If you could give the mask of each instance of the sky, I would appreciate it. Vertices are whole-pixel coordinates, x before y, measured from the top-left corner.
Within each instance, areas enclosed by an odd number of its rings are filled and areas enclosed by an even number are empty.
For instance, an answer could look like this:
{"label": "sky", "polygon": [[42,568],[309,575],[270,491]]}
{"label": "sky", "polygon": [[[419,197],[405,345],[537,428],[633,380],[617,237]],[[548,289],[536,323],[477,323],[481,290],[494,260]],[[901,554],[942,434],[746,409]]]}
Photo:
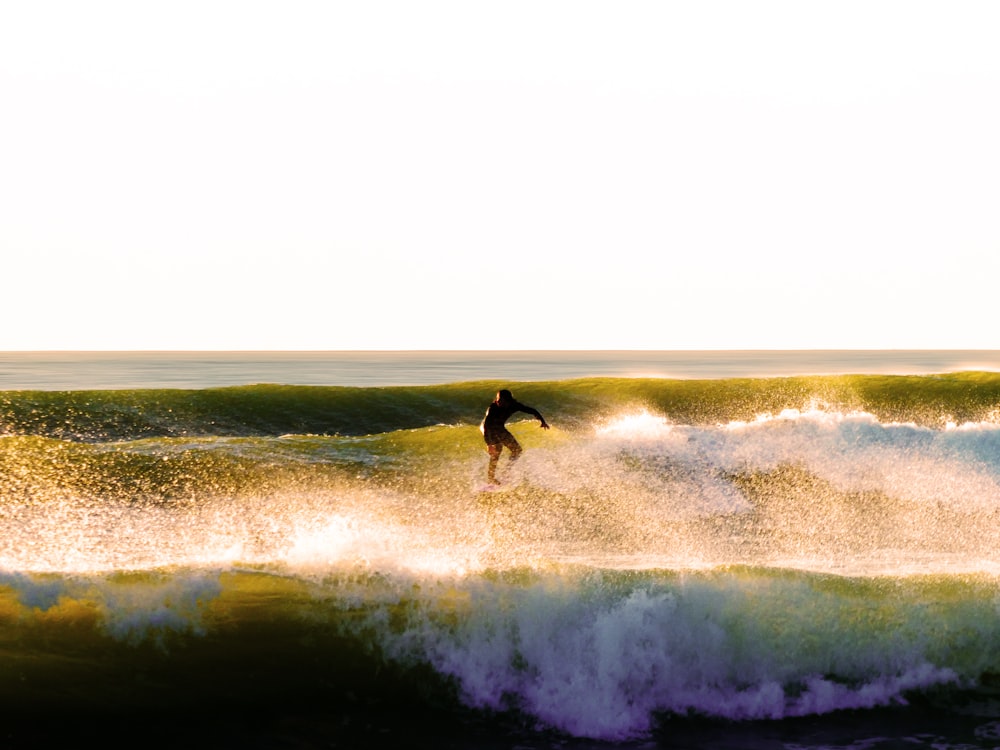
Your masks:
{"label": "sky", "polygon": [[0,263],[4,315],[0,350],[685,349],[1000,348],[996,311],[1000,245],[1000,4],[992,2],[801,2],[588,2],[454,2],[34,1],[0,3]]}

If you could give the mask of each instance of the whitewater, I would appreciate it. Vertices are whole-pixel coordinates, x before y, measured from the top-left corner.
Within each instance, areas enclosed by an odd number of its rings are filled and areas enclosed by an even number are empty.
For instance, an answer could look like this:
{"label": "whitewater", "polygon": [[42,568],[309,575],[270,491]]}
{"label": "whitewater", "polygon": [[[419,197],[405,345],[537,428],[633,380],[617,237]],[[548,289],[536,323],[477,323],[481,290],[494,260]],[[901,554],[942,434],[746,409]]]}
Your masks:
{"label": "whitewater", "polygon": [[[484,747],[993,747],[1000,736],[1000,556],[1000,375],[988,371],[927,375],[845,375],[696,379],[595,377],[521,381],[479,380],[412,386],[256,386],[0,391],[0,688],[12,747],[78,736],[99,723],[107,737],[170,743],[314,746],[318,744]],[[499,386],[540,410],[554,429],[542,432],[533,419],[509,425],[526,450],[515,467],[501,460],[501,489],[482,492],[487,460],[477,422]]]}

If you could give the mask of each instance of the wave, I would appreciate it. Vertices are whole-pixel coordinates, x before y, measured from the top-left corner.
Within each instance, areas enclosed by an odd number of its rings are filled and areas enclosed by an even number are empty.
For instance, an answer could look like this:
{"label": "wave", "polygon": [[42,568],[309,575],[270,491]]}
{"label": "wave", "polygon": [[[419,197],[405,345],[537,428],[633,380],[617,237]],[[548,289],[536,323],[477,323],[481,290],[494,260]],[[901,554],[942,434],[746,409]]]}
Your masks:
{"label": "wave", "polygon": [[[316,547],[340,548],[324,535],[330,523],[354,524],[358,555],[371,558],[391,540],[396,560],[403,567],[431,550],[451,553],[454,566],[467,570],[539,560],[575,560],[627,566],[769,564],[851,573],[934,569],[994,570],[998,534],[994,520],[1000,509],[1000,423],[990,421],[930,427],[910,422],[884,422],[869,412],[833,412],[812,407],[719,424],[684,424],[647,411],[627,412],[584,428],[538,431],[531,422],[512,426],[529,450],[516,466],[501,465],[505,485],[499,492],[481,493],[485,458],[480,434],[473,425],[443,425],[366,435],[288,435],[257,437],[175,437],[92,443],[13,434],[0,439],[0,517],[10,525],[0,544],[0,563],[27,570],[185,564],[204,561],[285,562],[304,536],[314,535]],[[118,529],[142,529],[141,543]],[[77,541],[75,548],[64,543],[68,529]]]}
{"label": "wave", "polygon": [[198,391],[4,392],[0,399],[0,693],[10,705],[192,709],[220,702],[293,711],[299,701],[342,718],[380,714],[387,704],[443,710],[442,727],[463,716],[600,740],[625,741],[674,731],[679,718],[751,722],[902,705],[920,695],[986,690],[1000,673],[1000,418],[1000,375],[966,374],[909,378],[860,376],[716,381],[591,379],[514,385],[515,395],[540,409],[554,429],[542,432],[532,420],[510,425],[527,450],[515,466],[501,462],[502,488],[483,492],[486,458],[477,424],[496,383],[361,389],[266,386]]}
{"label": "wave", "polygon": [[853,375],[754,379],[684,380],[637,378],[598,378],[514,384],[488,381],[432,386],[366,388],[263,385],[195,390],[45,391],[0,391],[0,434],[33,435],[92,442],[175,436],[257,436],[294,434],[363,435],[442,424],[477,424],[493,393],[500,387],[513,387],[524,402],[531,403],[556,422],[571,427],[587,426],[621,412],[645,409],[668,416],[673,421],[699,424],[752,420],[760,414],[805,408],[819,402],[832,411],[867,411],[883,421],[910,421],[931,426],[996,419],[1000,405],[1000,373],[965,372],[938,376]]}
{"label": "wave", "polygon": [[[35,681],[80,679],[84,667],[69,656],[84,653],[102,654],[103,670],[85,679],[91,694],[73,698],[90,706],[115,696],[128,709],[152,697],[178,707],[221,688],[232,700],[277,701],[283,689],[302,695],[302,687],[338,695],[414,691],[418,683],[456,713],[462,705],[496,716],[515,714],[570,736],[619,741],[651,736],[672,716],[700,716],[731,721],[770,720],[903,704],[918,691],[967,688],[1000,668],[996,580],[989,576],[890,578],[853,578],[761,568],[733,567],[704,571],[616,571],[566,566],[484,572],[471,576],[437,578],[361,574],[305,577],[259,571],[171,571],[64,578],[11,575],[0,576],[0,621],[9,637],[20,637],[24,656],[36,660],[23,670]],[[122,697],[120,679],[139,665],[154,689]],[[193,692],[168,695],[190,683]]]}

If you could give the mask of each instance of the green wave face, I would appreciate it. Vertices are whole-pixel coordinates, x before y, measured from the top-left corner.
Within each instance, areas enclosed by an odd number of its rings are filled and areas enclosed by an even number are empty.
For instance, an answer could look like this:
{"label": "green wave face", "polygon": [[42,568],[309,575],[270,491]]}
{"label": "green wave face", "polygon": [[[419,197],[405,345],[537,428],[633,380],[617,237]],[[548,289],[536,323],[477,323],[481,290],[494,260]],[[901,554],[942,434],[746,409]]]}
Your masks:
{"label": "green wave face", "polygon": [[265,385],[201,390],[73,391],[11,391],[0,393],[0,427],[6,434],[35,435],[81,441],[131,440],[146,437],[223,436],[258,436],[291,434],[364,435],[445,424],[476,424],[498,388],[511,387],[519,399],[536,407],[554,422],[568,428],[584,428],[623,411],[646,408],[679,423],[702,424],[752,419],[758,414],[806,407],[809,403],[822,403],[832,410],[869,412],[883,421],[910,421],[937,427],[948,421],[980,421],[996,414],[1000,400],[1000,373],[959,373],[945,376],[843,376],[760,379],[688,380],[602,378],[514,384],[487,381],[436,386],[361,388]]}

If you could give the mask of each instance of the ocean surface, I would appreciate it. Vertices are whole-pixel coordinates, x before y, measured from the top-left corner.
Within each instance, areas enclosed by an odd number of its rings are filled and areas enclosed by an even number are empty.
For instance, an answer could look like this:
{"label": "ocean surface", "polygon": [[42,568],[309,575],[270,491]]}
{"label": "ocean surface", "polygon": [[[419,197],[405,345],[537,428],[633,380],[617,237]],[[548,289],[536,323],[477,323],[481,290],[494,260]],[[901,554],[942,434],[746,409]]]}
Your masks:
{"label": "ocean surface", "polygon": [[194,388],[257,384],[372,386],[439,384],[487,379],[515,381],[599,377],[713,378],[865,373],[870,374],[933,374],[966,370],[1000,371],[1000,350],[922,351],[918,350],[862,351],[566,351],[470,352],[464,351],[250,352],[0,352],[0,390],[69,390],[92,389]]}
{"label": "ocean surface", "polygon": [[[722,748],[766,750],[1000,747],[1000,352],[856,352],[0,353],[0,748],[93,743],[106,747],[412,747],[469,749]],[[553,429],[516,415],[509,426],[526,451],[515,465],[501,458],[498,489],[485,485],[486,455],[478,426],[487,405],[501,386],[542,413]]]}

